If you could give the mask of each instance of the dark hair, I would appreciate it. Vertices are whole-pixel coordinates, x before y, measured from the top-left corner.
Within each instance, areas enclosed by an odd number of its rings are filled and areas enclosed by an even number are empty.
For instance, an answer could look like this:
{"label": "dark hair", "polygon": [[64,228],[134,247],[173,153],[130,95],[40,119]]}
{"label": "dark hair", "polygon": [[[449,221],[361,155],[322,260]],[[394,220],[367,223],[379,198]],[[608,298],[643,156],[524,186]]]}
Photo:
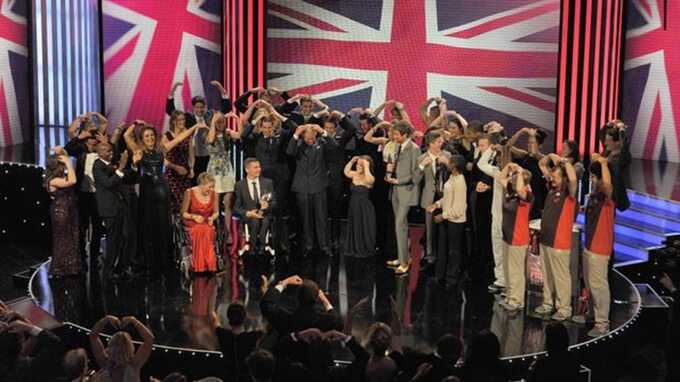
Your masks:
{"label": "dark hair", "polygon": [[59,160],[57,155],[50,155],[47,159],[45,169],[44,186],[49,192],[49,184],[51,180],[57,178],[64,177],[64,173],[67,167]]}
{"label": "dark hair", "polygon": [[483,125],[481,121],[477,120],[473,120],[468,123],[468,130],[472,133],[479,133],[483,132]]}
{"label": "dark hair", "polygon": [[569,335],[566,327],[564,324],[557,322],[552,322],[547,325],[545,329],[545,348],[548,353],[553,353],[564,352],[568,351],[569,341]]}
{"label": "dark hair", "polygon": [[387,324],[380,322],[376,322],[370,326],[368,333],[368,346],[372,351],[373,355],[384,355],[387,350],[390,346],[393,336],[391,328]]}
{"label": "dark hair", "polygon": [[3,360],[3,363],[0,363],[0,375],[4,375],[7,370],[11,370],[16,363],[20,354],[22,347],[23,338],[21,334],[7,331],[0,333],[0,360]]}
{"label": "dark hair", "polygon": [[319,288],[317,284],[312,280],[308,279],[304,279],[300,288],[298,292],[298,301],[301,306],[312,306],[317,302],[319,292]]}
{"label": "dark hair", "polygon": [[466,366],[486,368],[498,362],[500,351],[500,344],[498,339],[495,334],[488,330],[483,330],[473,337],[469,345],[466,356],[465,361]]}
{"label": "dark hair", "polygon": [[229,323],[229,325],[233,327],[242,325],[246,317],[246,313],[245,309],[243,305],[239,303],[233,303],[228,306],[227,312],[227,316]]}
{"label": "dark hair", "polygon": [[336,126],[339,124],[340,118],[339,119],[337,115],[332,115],[328,116],[323,119],[323,123],[330,123]]}
{"label": "dark hair", "polygon": [[543,144],[547,136],[547,134],[544,130],[540,129],[537,128],[536,131],[535,137],[536,141],[539,145]]}
{"label": "dark hair", "polygon": [[569,140],[565,141],[565,146],[568,146],[571,152],[568,158],[572,158],[572,164],[574,164],[580,162],[580,155],[578,145],[576,141],[574,140]]}
{"label": "dark hair", "polygon": [[459,338],[458,338],[452,334],[447,334],[441,337],[440,337],[436,344],[437,352],[442,358],[452,360],[455,362],[461,355],[463,348],[463,346]]}
{"label": "dark hair", "polygon": [[173,372],[165,377],[162,381],[163,382],[186,382],[188,381],[186,376],[181,373],[177,372]]}
{"label": "dark hair", "polygon": [[482,140],[483,139],[488,141],[490,145],[494,143],[493,138],[490,134],[483,133],[478,139],[478,140]]}
{"label": "dark hair", "polygon": [[249,157],[244,160],[244,168],[247,168],[251,163],[258,162],[259,164],[260,160],[254,157]]}
{"label": "dark hair", "polygon": [[457,154],[453,155],[452,155],[449,161],[450,163],[450,167],[456,170],[459,174],[463,174],[465,171],[466,160],[464,156]]}
{"label": "dark hair", "polygon": [[83,348],[79,348],[68,351],[64,356],[63,365],[64,373],[68,380],[72,380],[80,377],[82,373],[85,368],[87,361],[87,354]]}
{"label": "dark hair", "polygon": [[602,179],[602,165],[599,161],[595,161],[591,163],[589,168],[590,174],[594,176],[598,179]]}
{"label": "dark hair", "polygon": [[206,103],[205,98],[201,96],[195,96],[191,99],[191,103],[193,107],[194,106],[198,103],[202,103],[205,105]]}
{"label": "dark hair", "polygon": [[403,135],[410,135],[412,131],[412,127],[411,127],[410,123],[404,120],[400,120],[395,122],[392,126],[393,131],[397,132]]}
{"label": "dark hair", "polygon": [[426,146],[428,146],[442,136],[441,135],[441,134],[435,131],[429,131],[424,137],[424,142]]}
{"label": "dark hair", "polygon": [[273,354],[268,351],[263,349],[259,349],[250,353],[246,359],[246,364],[249,372],[255,381],[262,382],[270,381],[273,377],[274,373],[275,361]]}

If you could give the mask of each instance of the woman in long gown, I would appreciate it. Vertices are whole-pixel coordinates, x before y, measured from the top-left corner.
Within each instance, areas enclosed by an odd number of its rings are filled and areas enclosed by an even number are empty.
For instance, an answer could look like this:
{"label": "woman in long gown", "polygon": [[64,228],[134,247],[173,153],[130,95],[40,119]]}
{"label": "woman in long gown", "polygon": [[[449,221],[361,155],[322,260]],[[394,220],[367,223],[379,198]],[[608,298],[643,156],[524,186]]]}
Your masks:
{"label": "woman in long gown", "polygon": [[57,156],[48,157],[45,173],[45,186],[52,200],[49,210],[52,234],[52,258],[49,269],[49,274],[54,277],[62,277],[80,274],[82,270],[82,263],[79,248],[79,218],[77,206],[77,199],[74,187],[76,183],[76,173],[68,156],[63,155]]}
{"label": "woman in long gown", "polygon": [[[176,146],[166,152],[164,165],[165,165],[164,173],[170,192],[170,205],[172,214],[179,214],[184,193],[192,185],[194,156],[192,154],[192,150],[189,139],[182,141]],[[170,128],[161,138],[161,143],[164,144],[171,141],[177,136],[186,130],[185,121],[185,114],[181,111],[175,110],[170,117]]]}
{"label": "woman in long gown", "polygon": [[375,225],[375,212],[374,207],[370,199],[370,191],[375,181],[374,177],[371,172],[371,159],[367,156],[354,156],[347,164],[344,169],[345,176],[351,179],[351,198],[349,203],[347,228],[343,245],[342,253],[347,256],[362,258],[368,257],[373,255],[375,251],[376,228]]}
{"label": "woman in long gown", "polygon": [[[171,228],[169,192],[169,187],[163,175],[164,158],[166,153],[192,135],[200,125],[195,125],[191,128],[185,130],[170,141],[158,145],[157,133],[154,127],[141,121],[137,121],[125,131],[124,138],[129,149],[134,152],[142,151],[143,155],[139,165],[140,176],[139,219],[140,239],[142,263],[147,272],[152,269],[161,270],[169,268],[173,260],[171,256]],[[141,126],[141,143],[136,142],[135,135],[135,126]]]}
{"label": "woman in long gown", "polygon": [[185,191],[182,207],[182,217],[190,237],[192,250],[191,270],[196,273],[209,272],[215,272],[217,269],[217,264],[214,246],[216,233],[214,223],[219,214],[219,206],[215,190],[216,182],[214,177],[208,173],[202,173],[198,178],[198,186],[189,189]]}

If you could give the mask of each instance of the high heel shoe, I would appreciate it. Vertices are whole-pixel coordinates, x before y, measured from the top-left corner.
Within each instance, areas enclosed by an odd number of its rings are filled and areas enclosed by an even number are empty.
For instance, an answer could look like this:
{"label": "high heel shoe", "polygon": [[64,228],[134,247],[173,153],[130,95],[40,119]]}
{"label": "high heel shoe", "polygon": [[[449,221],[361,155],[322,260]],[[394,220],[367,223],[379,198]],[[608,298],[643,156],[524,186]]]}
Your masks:
{"label": "high heel shoe", "polygon": [[410,269],[410,265],[408,262],[405,266],[403,265],[399,265],[395,270],[395,275],[399,276],[404,275],[408,273]]}
{"label": "high heel shoe", "polygon": [[399,260],[390,260],[392,261],[387,261],[386,264],[389,267],[397,267],[401,264]]}

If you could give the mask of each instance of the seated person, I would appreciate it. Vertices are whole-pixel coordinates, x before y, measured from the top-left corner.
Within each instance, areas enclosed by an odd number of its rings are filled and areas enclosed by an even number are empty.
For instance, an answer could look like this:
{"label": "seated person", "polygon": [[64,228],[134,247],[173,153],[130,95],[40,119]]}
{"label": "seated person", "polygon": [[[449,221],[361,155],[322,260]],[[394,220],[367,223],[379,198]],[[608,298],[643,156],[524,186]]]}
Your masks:
{"label": "seated person", "polygon": [[272,180],[260,176],[261,174],[261,165],[259,160],[255,158],[247,158],[244,162],[246,177],[237,182],[235,186],[235,200],[234,211],[241,219],[248,231],[249,236],[248,241],[252,248],[260,248],[266,244],[266,236],[269,229],[271,216],[276,204],[276,200]]}
{"label": "seated person", "polygon": [[214,245],[216,233],[214,223],[219,215],[219,207],[215,190],[215,180],[213,176],[204,172],[198,176],[198,186],[187,189],[184,194],[184,199],[182,205],[182,216],[190,238],[192,247],[192,255],[191,268],[193,272],[213,272],[217,271],[217,265]]}
{"label": "seated person", "polygon": [[248,372],[245,361],[247,356],[256,349],[258,341],[262,334],[260,330],[246,330],[245,326],[246,312],[245,307],[239,303],[231,303],[227,309],[228,327],[218,326],[215,330],[218,341],[225,360],[225,366],[226,370],[233,371],[233,375],[239,377],[248,375]]}

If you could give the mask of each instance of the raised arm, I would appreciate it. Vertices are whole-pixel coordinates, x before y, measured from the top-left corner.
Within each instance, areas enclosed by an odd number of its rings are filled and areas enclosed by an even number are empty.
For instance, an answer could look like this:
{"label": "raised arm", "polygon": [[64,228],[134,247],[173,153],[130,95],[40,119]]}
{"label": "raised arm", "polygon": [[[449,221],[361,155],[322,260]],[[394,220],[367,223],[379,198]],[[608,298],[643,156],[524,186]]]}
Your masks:
{"label": "raised arm", "polygon": [[602,179],[603,187],[603,191],[608,198],[611,198],[613,192],[613,188],[611,174],[608,164],[608,161],[606,157],[597,154],[593,154],[591,159],[598,161],[601,165]]}
{"label": "raised arm", "polygon": [[189,137],[199,128],[204,128],[204,126],[199,126],[199,124],[196,124],[190,128],[186,129],[182,133],[178,134],[170,141],[162,143],[161,147],[164,152],[167,153],[183,141]]}
{"label": "raised arm", "polygon": [[236,130],[232,130],[227,127],[225,131],[229,134],[229,137],[233,140],[240,140],[242,136],[243,131],[242,126],[243,126],[241,121],[238,117],[237,115],[232,112],[225,115],[225,125],[229,119],[234,119],[235,121],[236,126]]}
{"label": "raised arm", "polygon": [[129,149],[134,152],[135,151],[142,150],[142,149],[138,144],[134,136],[135,124],[135,122],[128,127],[123,136],[125,141],[128,148]]}
{"label": "raised arm", "polygon": [[435,97],[429,97],[419,108],[419,113],[422,120],[426,126],[429,126],[433,124],[433,121],[430,121],[429,110],[430,104],[437,98]]}
{"label": "raised arm", "polygon": [[394,105],[394,106],[400,113],[402,117],[402,119],[411,123],[411,121],[410,117],[403,104],[404,103],[399,102],[395,102]]}
{"label": "raised arm", "polygon": [[503,169],[500,174],[499,178],[501,178],[499,180],[501,184],[504,189],[507,189],[507,184],[509,180],[509,176],[511,169],[514,164],[512,163],[508,163]]}
{"label": "raised arm", "polygon": [[386,106],[389,101],[386,101],[379,105],[372,113],[372,117],[377,117],[383,110]]}
{"label": "raised arm", "polygon": [[551,176],[550,170],[548,166],[548,162],[551,158],[551,156],[556,154],[550,154],[548,155],[543,157],[539,160],[538,165],[540,170],[542,174],[545,179],[549,179]]}
{"label": "raised arm", "polygon": [[92,112],[92,115],[96,116],[99,123],[100,131],[107,132],[108,128],[108,120],[105,116],[98,112]]}
{"label": "raised arm", "polygon": [[578,176],[574,167],[570,161],[563,158],[559,158],[561,162],[564,166],[568,181],[568,186],[569,192],[572,197],[576,197],[577,192],[578,188]]}
{"label": "raised arm", "polygon": [[375,182],[375,178],[371,171],[370,166],[370,164],[366,159],[362,158],[360,160],[363,164],[365,171],[365,180],[372,186]]}
{"label": "raised arm", "polygon": [[183,85],[182,82],[177,82],[173,84],[173,85],[168,96],[168,98],[166,101],[166,114],[170,116],[175,110],[174,97],[174,95],[178,87]]}
{"label": "raised arm", "polygon": [[388,144],[389,140],[387,137],[380,137],[374,138],[373,136],[378,129],[384,127],[390,127],[392,124],[386,121],[383,121],[374,126],[365,133],[363,140],[371,144],[380,145]]}
{"label": "raised arm", "polygon": [[89,338],[92,352],[99,367],[103,368],[107,366],[109,357],[100,338],[100,334],[106,324],[110,323],[115,328],[120,328],[121,322],[115,316],[107,315],[96,323],[89,335]]}
{"label": "raised arm", "polygon": [[219,91],[221,96],[220,103],[220,112],[227,113],[231,111],[232,107],[231,101],[230,101],[228,92],[226,90],[219,81],[214,80],[209,83],[213,86]]}
{"label": "raised arm", "polygon": [[528,197],[528,193],[524,180],[524,176],[523,172],[524,170],[519,166],[515,164],[514,166],[515,166],[517,174],[516,176],[517,180],[517,188],[516,192],[521,200],[526,201]]}
{"label": "raised arm", "polygon": [[67,179],[61,178],[54,178],[50,180],[50,186],[57,188],[67,188],[75,185],[76,181],[76,173],[74,169],[70,158],[66,155],[62,155],[57,158],[61,162],[66,166],[67,172]]}
{"label": "raised arm", "polygon": [[354,156],[345,166],[343,171],[345,176],[350,179],[352,179],[357,175],[357,171],[352,170],[352,168],[357,161],[359,160],[359,156]]}
{"label": "raised arm", "polygon": [[208,145],[213,144],[216,138],[216,125],[220,118],[224,118],[221,112],[214,112],[210,123],[210,127],[206,138],[206,142]]}
{"label": "raised arm", "polygon": [[143,341],[142,345],[138,348],[133,357],[133,363],[140,369],[146,362],[150,356],[152,351],[154,340],[154,336],[150,329],[139,321],[137,318],[130,316],[122,318],[121,322],[121,326],[124,327],[130,324],[135,328],[138,334],[142,337]]}
{"label": "raised arm", "polygon": [[75,138],[78,134],[78,129],[82,122],[85,117],[85,114],[78,116],[71,122],[67,131],[67,132],[69,139],[71,139]]}

